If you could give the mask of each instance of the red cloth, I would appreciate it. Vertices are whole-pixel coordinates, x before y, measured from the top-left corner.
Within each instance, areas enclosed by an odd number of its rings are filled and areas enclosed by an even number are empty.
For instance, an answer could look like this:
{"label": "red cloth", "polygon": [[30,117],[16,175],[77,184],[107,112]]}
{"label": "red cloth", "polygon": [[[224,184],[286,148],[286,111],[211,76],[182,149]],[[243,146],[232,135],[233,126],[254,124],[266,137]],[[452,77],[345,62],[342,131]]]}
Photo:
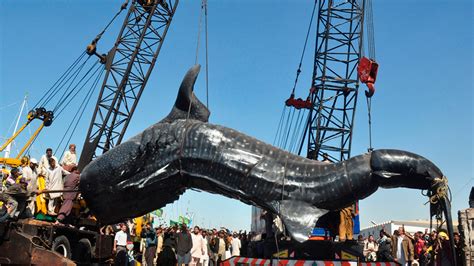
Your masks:
{"label": "red cloth", "polygon": [[425,244],[425,243],[422,239],[418,239],[416,243],[415,244],[415,256],[418,258],[422,251],[423,247]]}

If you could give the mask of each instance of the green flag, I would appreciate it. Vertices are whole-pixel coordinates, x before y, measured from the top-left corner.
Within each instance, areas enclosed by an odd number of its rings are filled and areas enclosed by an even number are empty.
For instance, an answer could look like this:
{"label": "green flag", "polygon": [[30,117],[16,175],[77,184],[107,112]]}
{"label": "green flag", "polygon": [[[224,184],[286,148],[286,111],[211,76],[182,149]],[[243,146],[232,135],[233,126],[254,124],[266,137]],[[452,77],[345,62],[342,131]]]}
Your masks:
{"label": "green flag", "polygon": [[162,209],[159,209],[155,210],[152,214],[158,217],[162,217],[163,213],[163,210]]}
{"label": "green flag", "polygon": [[190,219],[186,217],[182,216],[179,216],[178,220],[180,224],[184,224],[189,225],[190,223]]}
{"label": "green flag", "polygon": [[178,222],[171,220],[170,221],[170,226],[180,225],[178,223]]}

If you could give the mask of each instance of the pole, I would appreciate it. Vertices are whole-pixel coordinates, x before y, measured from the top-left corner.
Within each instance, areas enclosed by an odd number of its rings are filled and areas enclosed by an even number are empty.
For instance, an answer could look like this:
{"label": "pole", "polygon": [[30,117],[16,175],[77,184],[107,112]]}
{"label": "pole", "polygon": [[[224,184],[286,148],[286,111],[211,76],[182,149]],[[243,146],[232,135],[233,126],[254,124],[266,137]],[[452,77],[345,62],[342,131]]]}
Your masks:
{"label": "pole", "polygon": [[[13,134],[14,136],[17,130],[22,113],[24,108],[26,104],[27,98],[28,95],[26,94],[24,98],[23,102],[21,106],[20,111],[17,118],[16,124],[14,130]],[[11,149],[11,143],[9,143],[5,150],[5,158],[9,158]]]}

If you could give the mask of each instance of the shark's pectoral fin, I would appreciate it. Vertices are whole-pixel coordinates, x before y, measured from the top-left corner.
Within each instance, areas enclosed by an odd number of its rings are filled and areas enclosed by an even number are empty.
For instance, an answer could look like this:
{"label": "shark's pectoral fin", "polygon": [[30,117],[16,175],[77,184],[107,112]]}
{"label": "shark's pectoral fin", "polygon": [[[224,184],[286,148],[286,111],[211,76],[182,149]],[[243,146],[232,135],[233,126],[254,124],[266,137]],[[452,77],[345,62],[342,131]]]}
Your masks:
{"label": "shark's pectoral fin", "polygon": [[312,230],[315,226],[317,221],[320,217],[328,212],[328,210],[320,209],[312,205],[305,202],[300,201],[288,200],[278,201],[279,205],[278,212],[280,217],[290,233],[291,237],[299,242],[303,242],[307,240],[311,234]]}

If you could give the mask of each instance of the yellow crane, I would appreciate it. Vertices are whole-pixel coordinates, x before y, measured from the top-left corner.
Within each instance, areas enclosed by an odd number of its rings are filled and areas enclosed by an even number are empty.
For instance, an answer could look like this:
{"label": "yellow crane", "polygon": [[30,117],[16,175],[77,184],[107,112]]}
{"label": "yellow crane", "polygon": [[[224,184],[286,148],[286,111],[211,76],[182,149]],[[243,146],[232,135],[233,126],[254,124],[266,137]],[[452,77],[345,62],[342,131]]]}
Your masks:
{"label": "yellow crane", "polygon": [[38,119],[43,121],[30,137],[26,143],[21,149],[17,156],[15,157],[4,158],[0,158],[0,164],[8,165],[11,167],[17,167],[21,165],[21,159],[26,150],[29,148],[43,128],[51,125],[55,114],[51,111],[47,111],[45,108],[41,107],[30,111],[27,115],[27,121],[21,126],[19,130],[14,133],[0,148],[0,152],[2,152],[6,149],[9,144],[13,142],[16,138],[33,120]]}

